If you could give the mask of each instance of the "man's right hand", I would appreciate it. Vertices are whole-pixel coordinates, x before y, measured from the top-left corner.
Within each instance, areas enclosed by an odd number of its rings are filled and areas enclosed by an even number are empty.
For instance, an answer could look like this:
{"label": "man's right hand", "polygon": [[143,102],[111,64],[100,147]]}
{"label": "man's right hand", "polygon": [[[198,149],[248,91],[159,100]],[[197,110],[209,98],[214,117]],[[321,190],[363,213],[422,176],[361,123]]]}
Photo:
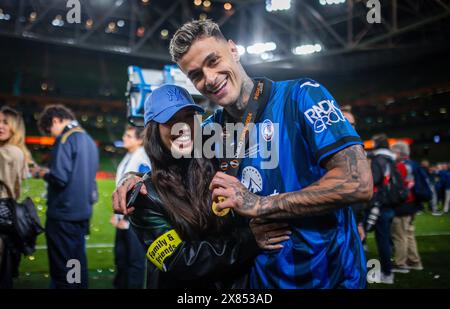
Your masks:
{"label": "man's right hand", "polygon": [[[120,186],[119,185],[113,193],[112,196],[113,207],[114,213],[117,213],[127,215],[131,214],[134,210],[134,207],[126,208],[127,203],[126,199],[127,197],[127,193],[143,178],[134,175],[125,179]],[[147,194],[146,185],[142,185],[140,191],[141,194]]]}
{"label": "man's right hand", "polygon": [[281,222],[267,222],[261,219],[252,219],[250,222],[250,227],[257,243],[260,248],[264,250],[278,250],[283,248],[282,242],[289,240],[290,236],[292,233],[289,224]]}

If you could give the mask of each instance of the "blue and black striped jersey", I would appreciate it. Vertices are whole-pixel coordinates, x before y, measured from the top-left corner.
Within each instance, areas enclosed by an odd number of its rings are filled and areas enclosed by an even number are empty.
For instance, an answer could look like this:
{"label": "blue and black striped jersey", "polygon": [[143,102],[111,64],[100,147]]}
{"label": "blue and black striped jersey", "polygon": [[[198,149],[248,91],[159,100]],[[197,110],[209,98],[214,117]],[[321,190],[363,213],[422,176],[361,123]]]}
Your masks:
{"label": "blue and black striped jersey", "polygon": [[[250,191],[262,196],[270,195],[301,190],[320,179],[326,171],[320,164],[327,157],[351,145],[362,144],[358,135],[343,115],[336,101],[322,85],[309,79],[273,82],[270,97],[257,125],[250,135],[250,145],[240,165],[238,176]],[[326,215],[288,220],[293,233],[282,249],[277,251],[263,251],[256,259],[251,274],[251,288],[365,288],[366,276],[365,257],[351,208],[345,207]],[[222,109],[218,111],[204,122],[204,127],[213,122],[221,123]]]}

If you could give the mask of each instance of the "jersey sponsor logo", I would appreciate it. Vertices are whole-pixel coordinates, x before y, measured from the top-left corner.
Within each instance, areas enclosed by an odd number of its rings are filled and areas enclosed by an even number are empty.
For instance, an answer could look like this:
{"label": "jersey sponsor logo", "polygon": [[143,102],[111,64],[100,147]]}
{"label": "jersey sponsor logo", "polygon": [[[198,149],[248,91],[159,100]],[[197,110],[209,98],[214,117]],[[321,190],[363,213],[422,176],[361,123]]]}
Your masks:
{"label": "jersey sponsor logo", "polygon": [[274,134],[274,126],[272,121],[268,119],[265,119],[262,124],[262,127],[261,127],[263,139],[267,142],[271,141],[272,138]]}
{"label": "jersey sponsor logo", "polygon": [[247,166],[243,169],[242,173],[241,182],[250,192],[255,193],[262,191],[263,185],[262,177],[259,171],[255,167],[251,166]]}
{"label": "jersey sponsor logo", "polygon": [[315,133],[321,133],[334,124],[340,122],[346,121],[344,116],[336,104],[334,100],[324,100],[319,102],[304,112],[306,118],[313,128]]}
{"label": "jersey sponsor logo", "polygon": [[313,83],[309,81],[306,82],[300,85],[300,89],[301,88],[305,86],[309,86],[317,88],[320,87],[320,84],[316,83]]}

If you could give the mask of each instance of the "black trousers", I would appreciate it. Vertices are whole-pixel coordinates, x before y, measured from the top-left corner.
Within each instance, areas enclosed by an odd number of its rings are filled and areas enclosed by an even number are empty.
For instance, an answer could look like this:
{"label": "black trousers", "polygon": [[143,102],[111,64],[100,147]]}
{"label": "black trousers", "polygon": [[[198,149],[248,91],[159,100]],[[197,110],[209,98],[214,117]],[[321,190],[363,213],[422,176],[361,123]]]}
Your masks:
{"label": "black trousers", "polygon": [[145,267],[146,259],[145,254],[145,250],[133,229],[124,230],[120,229],[116,229],[115,248],[114,247],[116,270],[116,276],[114,280],[114,287],[121,289],[131,289],[129,288],[137,289],[144,288],[146,272]]}
{"label": "black trousers", "polygon": [[69,221],[54,220],[48,218],[46,222],[45,232],[47,243],[47,247],[51,281],[50,287],[59,289],[88,288],[87,261],[85,243],[85,235],[87,235],[89,230],[89,220],[73,222]]}

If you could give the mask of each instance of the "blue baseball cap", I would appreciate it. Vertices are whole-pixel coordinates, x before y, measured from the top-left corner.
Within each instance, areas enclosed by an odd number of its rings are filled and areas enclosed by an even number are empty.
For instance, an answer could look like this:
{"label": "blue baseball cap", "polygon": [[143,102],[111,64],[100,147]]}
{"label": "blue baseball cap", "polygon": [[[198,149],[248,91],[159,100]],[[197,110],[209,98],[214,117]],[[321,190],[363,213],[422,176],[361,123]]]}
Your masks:
{"label": "blue baseball cap", "polygon": [[192,97],[187,90],[182,87],[170,84],[165,84],[152,91],[145,101],[144,106],[144,121],[145,127],[151,121],[155,121],[158,123],[166,123],[180,110],[186,107],[191,107],[199,112],[204,113],[204,109],[199,105],[195,103]]}

